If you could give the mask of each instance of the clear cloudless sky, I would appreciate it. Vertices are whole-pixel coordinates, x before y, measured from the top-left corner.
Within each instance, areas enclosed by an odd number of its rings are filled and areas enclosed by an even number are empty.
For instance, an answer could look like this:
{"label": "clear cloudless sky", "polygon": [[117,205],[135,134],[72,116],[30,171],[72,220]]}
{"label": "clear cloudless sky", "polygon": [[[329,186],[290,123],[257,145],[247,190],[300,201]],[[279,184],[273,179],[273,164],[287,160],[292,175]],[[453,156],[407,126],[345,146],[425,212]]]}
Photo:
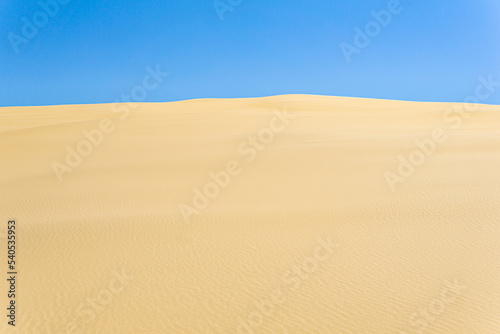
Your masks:
{"label": "clear cloudless sky", "polygon": [[[198,98],[256,97],[283,94],[312,94],[424,101],[461,102],[475,91],[480,76],[500,81],[500,0],[455,0],[451,1],[399,0],[402,8],[361,53],[352,55],[352,62],[347,62],[340,48],[342,42],[353,44],[356,26],[362,29],[373,19],[370,12],[388,8],[389,0],[316,0],[220,0],[224,3],[233,2],[232,10],[224,13],[224,20],[220,20],[212,0],[128,0],[67,0],[38,32],[15,50],[8,36],[21,35],[26,20],[43,19],[42,8],[38,0],[0,0],[0,106],[112,103],[142,83],[147,66],[158,67],[170,74],[158,88],[148,93],[145,102],[161,102]],[[500,104],[500,87],[496,92],[483,103]],[[41,0],[46,4],[54,0]]]}

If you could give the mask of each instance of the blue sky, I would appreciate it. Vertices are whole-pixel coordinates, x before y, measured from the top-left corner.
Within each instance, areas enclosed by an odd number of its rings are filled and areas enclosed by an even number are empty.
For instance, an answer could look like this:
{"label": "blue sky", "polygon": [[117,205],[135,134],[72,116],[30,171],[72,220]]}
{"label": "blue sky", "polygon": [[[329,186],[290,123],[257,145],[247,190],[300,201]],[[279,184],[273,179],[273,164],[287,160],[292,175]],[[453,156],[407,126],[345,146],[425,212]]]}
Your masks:
{"label": "blue sky", "polygon": [[[398,13],[390,13],[390,23],[372,31],[369,45],[352,54],[349,63],[340,46],[343,42],[355,47],[356,26],[364,33],[366,25],[375,20],[371,13],[386,10],[398,0],[347,1],[249,0],[220,0],[219,7],[231,10],[217,12],[213,0],[112,1],[60,0],[59,8],[43,6],[37,0],[1,0],[0,9],[0,106],[108,103],[114,102],[140,84],[147,73],[147,65],[154,69],[158,66],[170,75],[155,89],[148,92],[145,102],[173,101],[196,98],[251,97],[297,93],[425,101],[461,102],[475,91],[479,76],[491,76],[500,82],[500,0],[461,0],[449,1],[399,0]],[[500,90],[483,103],[500,104]],[[39,20],[36,34],[25,27]],[[47,5],[56,0],[41,0]]]}

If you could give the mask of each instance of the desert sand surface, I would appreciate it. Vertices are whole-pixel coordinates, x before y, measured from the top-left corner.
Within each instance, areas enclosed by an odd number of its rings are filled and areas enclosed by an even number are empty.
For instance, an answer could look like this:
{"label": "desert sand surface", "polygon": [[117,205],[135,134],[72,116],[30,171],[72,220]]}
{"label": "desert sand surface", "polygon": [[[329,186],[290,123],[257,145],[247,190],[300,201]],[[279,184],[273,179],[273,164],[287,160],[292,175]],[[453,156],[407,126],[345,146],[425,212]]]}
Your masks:
{"label": "desert sand surface", "polygon": [[1,283],[2,333],[44,334],[51,333],[310,333],[410,334],[415,333],[500,334],[500,106],[412,102],[302,95],[287,95],[262,98],[236,99],[207,99],[165,103],[114,104],[0,108],[0,192],[2,272],[6,273],[7,220],[17,220],[17,327],[7,326],[7,282]]}

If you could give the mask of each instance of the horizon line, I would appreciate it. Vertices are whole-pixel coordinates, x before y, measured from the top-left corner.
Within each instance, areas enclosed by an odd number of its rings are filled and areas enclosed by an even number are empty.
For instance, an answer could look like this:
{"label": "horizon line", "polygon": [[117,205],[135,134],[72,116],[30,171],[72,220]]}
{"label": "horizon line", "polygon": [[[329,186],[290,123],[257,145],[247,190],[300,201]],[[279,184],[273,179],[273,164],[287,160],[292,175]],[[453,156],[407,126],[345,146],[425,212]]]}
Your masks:
{"label": "horizon line", "polygon": [[474,103],[451,101],[437,101],[415,100],[396,99],[384,98],[360,97],[356,96],[312,94],[292,93],[287,94],[281,94],[250,97],[210,97],[192,98],[180,100],[166,101],[161,101],[139,102],[134,101],[124,102],[120,101],[108,102],[86,103],[74,103],[52,104],[28,105],[12,105],[0,106],[0,108],[47,107],[79,106],[107,105],[131,103],[144,104],[161,104],[185,102],[192,102],[204,100],[225,100],[248,99],[259,99],[276,97],[297,96],[323,97],[332,98],[344,98],[370,100],[387,101],[397,102],[420,103],[436,103],[451,104],[456,103],[463,104],[461,103],[494,106],[500,106],[500,104],[486,103]]}

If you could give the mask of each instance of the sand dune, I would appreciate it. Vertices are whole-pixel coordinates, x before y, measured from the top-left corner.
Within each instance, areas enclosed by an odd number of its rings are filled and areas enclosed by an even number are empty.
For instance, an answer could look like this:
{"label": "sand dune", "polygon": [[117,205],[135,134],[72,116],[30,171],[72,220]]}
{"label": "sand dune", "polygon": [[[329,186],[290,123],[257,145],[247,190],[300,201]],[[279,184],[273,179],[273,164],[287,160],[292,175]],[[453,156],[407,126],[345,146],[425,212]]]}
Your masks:
{"label": "sand dune", "polygon": [[[0,248],[5,255],[7,219],[15,218],[18,226],[18,312],[16,328],[9,327],[4,314],[0,333],[363,333],[444,333],[499,334],[500,330],[500,107],[479,105],[474,110],[460,105],[298,95],[249,99],[206,99],[170,103],[0,108],[0,211],[2,216]],[[0,300],[3,310],[9,305],[3,281]]]}

